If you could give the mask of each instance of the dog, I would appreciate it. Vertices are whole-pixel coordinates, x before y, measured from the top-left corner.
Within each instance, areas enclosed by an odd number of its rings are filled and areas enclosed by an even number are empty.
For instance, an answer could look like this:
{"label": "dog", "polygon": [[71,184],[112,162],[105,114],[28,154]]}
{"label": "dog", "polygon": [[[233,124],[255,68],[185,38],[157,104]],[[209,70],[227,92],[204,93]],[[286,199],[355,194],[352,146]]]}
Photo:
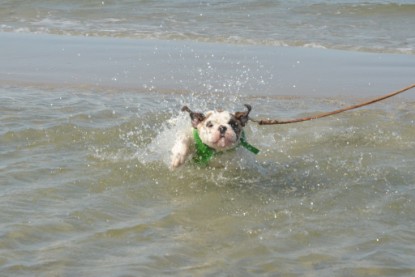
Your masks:
{"label": "dog", "polygon": [[181,110],[189,113],[191,121],[192,129],[178,137],[171,151],[171,159],[170,168],[173,170],[182,166],[191,156],[197,164],[207,165],[212,157],[217,154],[231,150],[241,146],[256,154],[260,151],[246,141],[245,134],[243,129],[246,125],[249,119],[249,114],[252,108],[250,105],[244,104],[248,111],[242,112],[230,113],[229,111],[217,110],[209,111],[205,113],[194,112],[185,105]]}

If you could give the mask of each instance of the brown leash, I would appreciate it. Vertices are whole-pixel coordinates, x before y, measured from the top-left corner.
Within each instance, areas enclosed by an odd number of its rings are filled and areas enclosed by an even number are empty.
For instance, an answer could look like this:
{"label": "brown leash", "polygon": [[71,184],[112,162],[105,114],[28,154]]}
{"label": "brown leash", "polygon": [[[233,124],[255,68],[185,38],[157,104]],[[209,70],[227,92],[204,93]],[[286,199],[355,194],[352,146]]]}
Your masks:
{"label": "brown leash", "polygon": [[259,124],[260,125],[268,125],[283,124],[294,123],[312,120],[321,118],[329,116],[350,110],[358,108],[372,104],[380,101],[394,96],[409,90],[415,87],[415,84],[413,84],[407,87],[391,93],[371,100],[369,101],[354,105],[344,108],[329,112],[327,112],[319,114],[312,116],[294,119],[284,120],[275,120],[269,119],[255,120],[250,118],[250,120],[255,122]]}

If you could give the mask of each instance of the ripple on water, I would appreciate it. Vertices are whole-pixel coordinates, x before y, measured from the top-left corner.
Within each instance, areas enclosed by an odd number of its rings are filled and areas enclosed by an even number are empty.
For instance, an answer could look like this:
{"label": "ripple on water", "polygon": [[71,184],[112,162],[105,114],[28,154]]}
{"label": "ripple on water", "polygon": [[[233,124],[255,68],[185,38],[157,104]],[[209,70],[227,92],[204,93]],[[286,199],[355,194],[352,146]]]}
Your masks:
{"label": "ripple on water", "polygon": [[[102,96],[78,92],[71,101],[66,92],[55,93],[31,91],[27,96],[29,105],[21,94],[18,106],[7,110],[7,115],[1,115],[0,151],[2,157],[0,165],[1,190],[0,194],[1,250],[0,267],[7,275],[51,272],[57,275],[98,275],[116,271],[126,275],[145,273],[206,275],[227,272],[236,275],[256,274],[302,274],[311,272],[320,275],[414,274],[411,240],[415,237],[414,214],[414,120],[413,103],[391,102],[377,108],[355,111],[343,115],[291,126],[260,127],[250,123],[246,131],[250,142],[262,150],[259,156],[253,156],[246,152],[236,153],[236,158],[216,167],[200,167],[190,164],[174,173],[167,168],[169,151],[176,131],[189,123],[187,116],[178,112],[183,102],[196,105],[191,96],[178,98],[176,94],[152,97],[134,92],[123,92],[123,97]],[[289,105],[307,114],[310,109],[332,108],[339,104],[317,99],[296,105],[293,99],[260,98],[248,100],[255,108],[256,116],[261,117],[261,103],[283,108]],[[269,115],[279,117],[278,110]],[[54,103],[52,108],[43,101]],[[210,105],[204,102],[198,108]]]}

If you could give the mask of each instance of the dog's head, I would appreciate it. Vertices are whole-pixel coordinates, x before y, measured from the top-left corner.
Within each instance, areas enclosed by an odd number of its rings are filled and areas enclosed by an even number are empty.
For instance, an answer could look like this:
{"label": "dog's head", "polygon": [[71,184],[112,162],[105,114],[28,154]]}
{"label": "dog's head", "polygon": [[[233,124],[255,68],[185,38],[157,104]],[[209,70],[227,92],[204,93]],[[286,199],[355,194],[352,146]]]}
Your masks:
{"label": "dog's head", "polygon": [[243,112],[237,112],[233,114],[227,111],[209,111],[205,113],[193,112],[186,105],[181,110],[189,112],[193,128],[198,129],[199,136],[203,143],[218,151],[222,151],[230,149],[238,145],[242,132],[242,131],[249,119],[249,114],[251,110],[251,106],[246,104],[247,111]]}

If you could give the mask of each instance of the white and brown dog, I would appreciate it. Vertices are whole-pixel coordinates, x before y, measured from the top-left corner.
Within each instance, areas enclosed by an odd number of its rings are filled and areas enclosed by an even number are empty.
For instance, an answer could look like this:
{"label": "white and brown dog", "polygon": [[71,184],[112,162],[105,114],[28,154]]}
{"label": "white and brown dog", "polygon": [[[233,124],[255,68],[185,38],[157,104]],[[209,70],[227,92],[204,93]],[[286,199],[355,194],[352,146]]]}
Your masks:
{"label": "white and brown dog", "polygon": [[223,152],[242,146],[256,154],[260,151],[246,142],[245,135],[243,129],[248,121],[251,109],[251,105],[245,105],[248,110],[245,112],[237,112],[233,114],[227,111],[222,111],[218,110],[205,112],[205,114],[191,111],[186,105],[181,110],[190,113],[191,122],[193,129],[178,137],[171,151],[171,169],[176,169],[182,165],[192,156],[194,161],[200,164],[208,164],[210,159],[217,153]]}

